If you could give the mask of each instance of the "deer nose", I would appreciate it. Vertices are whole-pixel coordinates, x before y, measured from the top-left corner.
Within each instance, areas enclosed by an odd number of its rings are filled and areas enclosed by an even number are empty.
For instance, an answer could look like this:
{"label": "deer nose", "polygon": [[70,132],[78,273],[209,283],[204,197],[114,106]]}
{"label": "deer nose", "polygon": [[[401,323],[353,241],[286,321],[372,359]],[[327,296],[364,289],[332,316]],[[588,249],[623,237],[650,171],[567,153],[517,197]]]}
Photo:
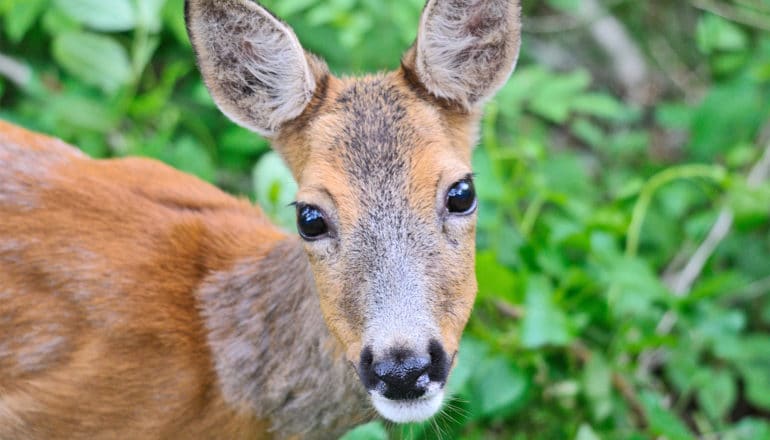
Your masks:
{"label": "deer nose", "polygon": [[449,367],[447,357],[442,347],[437,341],[432,340],[427,355],[418,355],[414,351],[401,348],[389,350],[385,357],[375,362],[371,347],[367,347],[362,351],[359,372],[362,381],[368,390],[377,390],[386,398],[396,400],[406,400],[419,398],[426,392],[431,382],[439,382],[442,386],[446,379]]}
{"label": "deer nose", "polygon": [[395,400],[416,399],[424,394],[430,381],[428,370],[430,366],[430,358],[415,356],[412,352],[404,350],[392,351],[389,357],[373,365],[374,374],[384,385],[384,397]]}

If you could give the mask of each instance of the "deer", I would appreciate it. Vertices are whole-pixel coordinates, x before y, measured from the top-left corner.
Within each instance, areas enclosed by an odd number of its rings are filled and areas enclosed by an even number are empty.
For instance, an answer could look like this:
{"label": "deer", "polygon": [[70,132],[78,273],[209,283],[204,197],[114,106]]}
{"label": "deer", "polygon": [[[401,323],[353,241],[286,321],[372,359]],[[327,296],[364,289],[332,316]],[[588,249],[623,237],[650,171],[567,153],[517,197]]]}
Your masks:
{"label": "deer", "polygon": [[218,108],[234,122],[269,139],[299,185],[295,204],[298,233],[289,233],[271,223],[258,206],[154,160],[143,158],[92,159],[63,141],[0,121],[0,439],[264,439],[335,438],[356,424],[380,417],[398,423],[424,421],[439,412],[445,399],[445,386],[476,296],[475,239],[477,201],[470,162],[484,105],[511,76],[520,47],[520,7],[517,0],[429,0],[423,10],[415,43],[405,53],[397,70],[357,77],[334,77],[322,59],[305,51],[290,26],[252,0],[186,0],[185,13],[188,32],[204,82]]}

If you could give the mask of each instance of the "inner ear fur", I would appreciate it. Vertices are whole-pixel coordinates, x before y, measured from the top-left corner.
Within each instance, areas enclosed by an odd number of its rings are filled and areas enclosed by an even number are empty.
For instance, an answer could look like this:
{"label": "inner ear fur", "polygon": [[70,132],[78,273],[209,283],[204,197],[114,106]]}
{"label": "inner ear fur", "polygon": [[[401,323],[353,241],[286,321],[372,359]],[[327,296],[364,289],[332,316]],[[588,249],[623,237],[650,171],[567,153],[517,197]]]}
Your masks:
{"label": "inner ear fur", "polygon": [[303,50],[294,32],[265,8],[250,0],[186,0],[185,6],[187,28],[203,78],[215,102],[222,112],[236,123],[268,137],[274,137],[285,123],[299,116],[311,100],[317,84],[317,79],[326,72],[325,64]]}
{"label": "inner ear fur", "polygon": [[516,64],[520,46],[520,8],[518,0],[429,0],[422,14],[416,42],[404,57],[402,63],[408,74],[416,78],[421,86],[435,97],[452,103],[467,111],[477,108],[493,95],[507,80]]}

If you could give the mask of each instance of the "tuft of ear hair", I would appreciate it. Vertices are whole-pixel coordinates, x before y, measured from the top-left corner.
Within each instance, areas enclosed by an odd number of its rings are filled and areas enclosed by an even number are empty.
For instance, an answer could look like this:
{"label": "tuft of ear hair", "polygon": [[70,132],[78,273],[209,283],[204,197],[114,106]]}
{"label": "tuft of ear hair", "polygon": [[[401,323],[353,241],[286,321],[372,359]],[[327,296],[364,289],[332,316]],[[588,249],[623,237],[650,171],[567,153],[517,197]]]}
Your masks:
{"label": "tuft of ear hair", "polygon": [[467,111],[476,108],[493,95],[507,80],[515,66],[520,46],[520,8],[518,0],[430,0],[423,11],[416,42],[404,58],[405,67],[412,70],[425,89],[436,97],[454,102]]}
{"label": "tuft of ear hair", "polygon": [[238,124],[268,137],[274,137],[284,124],[300,115],[311,100],[316,86],[315,72],[327,70],[323,63],[303,50],[294,32],[285,24],[263,7],[251,0],[186,0],[185,9],[188,31],[203,78],[215,102],[223,113]]}

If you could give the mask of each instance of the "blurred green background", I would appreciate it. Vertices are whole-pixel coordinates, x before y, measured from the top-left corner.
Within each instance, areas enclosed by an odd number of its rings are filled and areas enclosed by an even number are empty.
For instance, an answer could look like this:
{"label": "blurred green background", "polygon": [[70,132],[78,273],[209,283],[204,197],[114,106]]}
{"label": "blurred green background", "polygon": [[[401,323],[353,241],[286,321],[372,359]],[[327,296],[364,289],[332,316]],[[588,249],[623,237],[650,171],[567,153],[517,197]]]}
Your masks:
{"label": "blurred green background", "polygon": [[[439,417],[424,425],[395,426],[374,422],[348,433],[347,440],[399,438],[530,439],[770,439],[770,184],[770,0],[524,0],[524,46],[518,69],[485,112],[482,141],[473,154],[480,205],[477,267],[480,294],[449,387],[455,396]],[[293,183],[267,142],[227,121],[215,108],[200,79],[184,29],[182,0],[0,0],[0,118],[64,138],[95,157],[134,155],[154,157],[236,193],[249,195],[286,228],[293,228]],[[308,49],[326,58],[335,74],[350,74],[394,68],[414,37],[423,0],[264,0],[265,5],[288,21]]]}

